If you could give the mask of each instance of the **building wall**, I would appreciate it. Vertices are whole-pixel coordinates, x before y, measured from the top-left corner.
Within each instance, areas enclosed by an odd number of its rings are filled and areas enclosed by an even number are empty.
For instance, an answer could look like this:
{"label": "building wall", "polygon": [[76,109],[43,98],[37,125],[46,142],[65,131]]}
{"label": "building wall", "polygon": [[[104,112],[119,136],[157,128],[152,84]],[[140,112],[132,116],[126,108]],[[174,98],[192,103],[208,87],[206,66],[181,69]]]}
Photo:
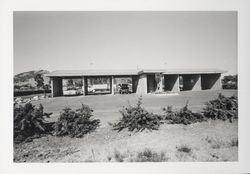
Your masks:
{"label": "building wall", "polygon": [[211,89],[215,90],[220,89],[221,89],[221,74],[202,74],[201,77],[201,82],[202,90]]}
{"label": "building wall", "polygon": [[137,89],[139,77],[137,75],[133,75],[132,78],[132,87],[133,93],[137,93]]}
{"label": "building wall", "polygon": [[153,74],[148,74],[147,77],[147,93],[154,92],[156,91],[156,86],[155,75]]}
{"label": "building wall", "polygon": [[171,91],[178,92],[180,91],[179,86],[179,75],[173,74],[174,75],[170,74],[172,75],[164,75],[164,85],[165,83],[164,87],[165,85],[164,91]]}
{"label": "building wall", "polygon": [[138,79],[138,83],[136,93],[139,94],[146,94],[147,92],[147,75],[146,74],[143,74],[139,75]]}
{"label": "building wall", "polygon": [[83,85],[82,87],[83,95],[87,95],[87,88],[88,90],[87,83],[87,77],[83,76],[85,77],[82,77],[82,81]]}
{"label": "building wall", "polygon": [[201,90],[201,75],[199,74],[185,74],[187,75],[182,75],[183,79],[183,88],[184,92],[186,90],[198,91]]}
{"label": "building wall", "polygon": [[[181,75],[183,79],[183,90],[191,90],[196,91],[208,89],[221,89],[221,76],[220,72],[215,74],[183,74],[185,75],[172,74],[162,76],[162,77],[159,83],[161,84],[160,91],[174,91],[178,92],[180,91],[179,84],[179,80]],[[133,92],[137,93],[138,94],[146,94],[151,91],[155,92],[156,91],[156,87],[155,74],[142,74],[138,75],[132,75],[132,84]],[[52,93],[52,97],[61,96],[63,95],[63,83],[62,81],[63,77],[51,77]],[[81,77],[83,81],[83,86],[82,88],[85,96],[87,93],[87,77]],[[114,80],[114,76],[110,77],[110,83],[111,89],[113,89]],[[112,90],[111,90],[111,93],[115,93]]]}
{"label": "building wall", "polygon": [[61,96],[63,95],[63,89],[62,78],[60,77],[54,77],[51,79],[52,87],[52,97]]}

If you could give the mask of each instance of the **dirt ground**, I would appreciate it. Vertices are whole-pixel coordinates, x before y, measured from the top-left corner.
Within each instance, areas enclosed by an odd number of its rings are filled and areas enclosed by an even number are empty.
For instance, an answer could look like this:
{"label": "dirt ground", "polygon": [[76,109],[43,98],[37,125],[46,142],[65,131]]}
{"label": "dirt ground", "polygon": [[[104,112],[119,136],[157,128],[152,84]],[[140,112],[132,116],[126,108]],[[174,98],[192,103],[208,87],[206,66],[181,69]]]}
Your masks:
{"label": "dirt ground", "polygon": [[[171,125],[165,124],[161,126],[159,130],[155,131],[145,131],[137,133],[132,133],[125,130],[120,132],[114,131],[108,123],[111,123],[122,117],[118,110],[129,103],[134,104],[139,96],[133,94],[131,95],[122,95],[112,96],[108,95],[102,96],[91,96],[65,97],[51,98],[33,102],[33,104],[43,104],[46,112],[53,112],[51,120],[56,120],[62,108],[66,106],[70,107],[74,109],[80,107],[81,103],[87,104],[94,109],[94,117],[101,119],[101,125],[96,131],[86,135],[82,138],[76,138],[48,136],[36,139],[31,142],[14,145],[14,162],[88,162],[95,161],[99,162],[118,161],[136,161],[139,152],[143,152],[146,149],[159,154],[164,154],[164,161],[238,161],[238,121],[232,123],[221,121],[211,121],[192,124],[187,126],[183,125]],[[194,111],[200,111],[206,101],[217,97],[219,92],[224,95],[230,96],[238,92],[234,90],[220,90],[218,91],[209,91],[183,92],[176,96],[161,96],[147,95],[143,96],[143,105],[147,110],[160,113],[162,108],[170,105],[177,109],[185,105],[186,101],[189,100],[189,108]]]}

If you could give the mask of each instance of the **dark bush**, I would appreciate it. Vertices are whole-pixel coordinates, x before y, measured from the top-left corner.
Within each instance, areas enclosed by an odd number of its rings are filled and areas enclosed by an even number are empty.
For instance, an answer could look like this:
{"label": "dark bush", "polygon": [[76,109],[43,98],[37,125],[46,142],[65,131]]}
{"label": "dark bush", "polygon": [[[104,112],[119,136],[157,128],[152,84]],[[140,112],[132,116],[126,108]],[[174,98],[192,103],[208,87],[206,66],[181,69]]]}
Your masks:
{"label": "dark bush", "polygon": [[137,156],[135,160],[133,161],[138,162],[161,162],[168,161],[168,159],[165,155],[165,153],[161,152],[163,153],[158,153],[153,151],[149,149],[145,149],[144,151],[140,152],[137,153]]}
{"label": "dark bush", "polygon": [[176,147],[178,152],[191,153],[192,152],[192,148],[187,145],[183,144],[185,145],[182,145],[178,147]]}
{"label": "dark bush", "polygon": [[113,129],[116,130],[120,131],[124,129],[124,128],[128,128],[129,131],[134,131],[134,130],[138,131],[142,131],[146,129],[151,130],[157,130],[162,122],[162,117],[158,115],[151,113],[150,113],[141,106],[142,102],[142,98],[141,96],[138,100],[137,104],[136,106],[132,106],[124,107],[120,112],[122,115],[122,117],[117,123],[113,124]]}
{"label": "dark bush", "polygon": [[165,111],[164,118],[164,119],[168,121],[168,123],[173,124],[183,124],[185,125],[193,123],[200,122],[206,120],[204,116],[203,115],[199,113],[195,113],[188,109],[188,101],[187,104],[182,108],[178,111],[173,111],[171,106],[166,107],[168,108],[163,108],[164,113]]}
{"label": "dark bush", "polygon": [[237,89],[238,87],[237,83],[238,79],[238,75],[226,75],[228,76],[224,76],[222,80],[222,88],[225,89]]}
{"label": "dark bush", "polygon": [[89,106],[82,104],[81,108],[74,111],[70,108],[66,107],[60,115],[59,119],[57,121],[54,126],[55,130],[55,135],[58,136],[63,136],[68,135],[71,137],[83,137],[84,134],[94,131],[100,124],[100,120],[98,119],[91,119],[93,111]]}
{"label": "dark bush", "polygon": [[52,113],[44,113],[43,111],[43,107],[40,103],[39,108],[34,106],[30,103],[28,103],[23,106],[19,105],[20,106],[14,106],[14,141],[15,143],[19,143],[25,141],[31,140],[34,138],[39,137],[43,134],[45,134],[49,133],[53,130],[52,128],[52,124],[45,121],[45,117],[49,117]]}
{"label": "dark bush", "polygon": [[227,120],[229,119],[232,123],[233,119],[238,119],[238,101],[237,96],[234,95],[230,97],[225,97],[224,95],[220,94],[219,93],[218,98],[217,98],[206,103],[205,105],[206,105],[204,109],[203,108],[203,113],[206,118],[215,119]]}
{"label": "dark bush", "polygon": [[[14,97],[21,96],[31,95],[36,94],[40,94],[44,93],[44,90],[23,90],[25,91],[21,90],[17,90],[19,91],[14,91]],[[51,93],[51,90],[45,90],[46,93]]]}

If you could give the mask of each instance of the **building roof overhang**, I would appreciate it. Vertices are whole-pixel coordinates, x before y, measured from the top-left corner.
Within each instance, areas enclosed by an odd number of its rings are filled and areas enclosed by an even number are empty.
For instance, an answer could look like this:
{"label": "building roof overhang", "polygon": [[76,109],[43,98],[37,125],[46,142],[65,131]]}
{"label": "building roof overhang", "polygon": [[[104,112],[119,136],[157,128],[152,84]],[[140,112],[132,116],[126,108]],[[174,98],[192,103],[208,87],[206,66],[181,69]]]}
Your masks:
{"label": "building roof overhang", "polygon": [[54,71],[48,74],[45,75],[48,77],[73,77],[92,76],[127,76],[143,74],[152,74],[159,73],[167,75],[168,74],[180,74],[178,75],[187,74],[219,74],[227,72],[227,71],[216,69],[143,69],[141,70],[60,70]]}

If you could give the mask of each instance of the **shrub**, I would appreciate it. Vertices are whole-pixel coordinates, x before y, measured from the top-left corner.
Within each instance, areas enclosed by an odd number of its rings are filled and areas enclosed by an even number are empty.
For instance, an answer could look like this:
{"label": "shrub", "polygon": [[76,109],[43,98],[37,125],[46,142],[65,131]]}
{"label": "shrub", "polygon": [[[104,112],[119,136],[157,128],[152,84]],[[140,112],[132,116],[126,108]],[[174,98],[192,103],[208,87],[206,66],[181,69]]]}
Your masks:
{"label": "shrub", "polygon": [[168,121],[168,123],[173,124],[183,124],[185,125],[193,123],[200,122],[206,120],[204,116],[203,115],[199,113],[195,113],[188,109],[188,101],[185,106],[178,111],[173,111],[171,106],[166,107],[168,108],[163,108],[164,113],[165,111],[164,118],[164,119]]}
{"label": "shrub", "polygon": [[140,152],[138,152],[136,157],[134,161],[137,162],[159,162],[168,161],[168,159],[165,155],[165,153],[161,152],[163,153],[158,153],[153,151],[149,149],[145,149],[144,151]]}
{"label": "shrub", "polygon": [[155,152],[150,149],[147,148],[142,151],[136,152],[137,153],[133,153],[129,151],[127,151],[122,153],[119,151],[115,149],[112,156],[109,156],[107,157],[108,161],[121,162],[159,162],[168,161],[169,158],[167,157],[166,156],[164,152],[158,153],[159,152]]}
{"label": "shrub", "polygon": [[134,106],[129,105],[128,107],[124,107],[120,112],[122,114],[122,118],[116,123],[113,124],[113,129],[116,130],[120,131],[124,129],[124,128],[128,128],[129,131],[134,131],[134,130],[138,131],[142,131],[146,129],[151,130],[157,130],[162,122],[161,123],[162,118],[161,116],[151,113],[150,113],[141,106],[142,102],[142,97],[139,97],[137,104]]}
{"label": "shrub", "polygon": [[231,147],[235,147],[234,146],[238,147],[238,138],[233,138],[230,143]]}
{"label": "shrub", "polygon": [[237,83],[238,79],[238,75],[236,74],[237,75],[232,75],[224,76],[222,80],[222,88],[225,89],[237,89],[238,87]]}
{"label": "shrub", "polygon": [[197,158],[191,147],[188,145],[184,144],[176,147],[177,151],[176,152],[176,156],[179,161],[197,161]]}
{"label": "shrub", "polygon": [[182,145],[178,147],[177,146],[177,150],[178,152],[191,153],[192,151],[191,147],[190,147],[187,145]]}
{"label": "shrub", "polygon": [[81,137],[85,134],[93,131],[98,127],[100,123],[100,119],[91,119],[93,111],[89,106],[82,104],[81,108],[74,111],[70,108],[66,107],[60,115],[59,118],[55,124],[55,135],[58,136],[63,136],[68,135],[71,137]]}
{"label": "shrub", "polygon": [[206,118],[214,119],[227,120],[229,119],[232,123],[233,119],[238,119],[238,100],[236,96],[234,95],[230,97],[225,97],[224,95],[220,94],[219,94],[217,98],[213,100],[211,100],[204,105],[206,105],[204,109],[203,108],[203,113]]}
{"label": "shrub", "polygon": [[51,123],[46,122],[44,117],[48,117],[53,113],[44,113],[43,110],[44,109],[42,105],[40,103],[39,107],[36,107],[30,103],[28,103],[23,106],[22,105],[16,106],[14,104],[14,141],[15,143],[19,143],[25,141],[31,140],[36,137],[40,137],[43,134],[49,133],[53,130],[52,129]]}
{"label": "shrub", "polygon": [[206,137],[205,140],[210,144],[211,148],[216,149],[218,149],[223,148],[229,146],[227,147],[231,146],[231,142],[227,142],[222,140],[224,139],[217,137]]}
{"label": "shrub", "polygon": [[118,162],[124,162],[124,158],[126,158],[126,156],[127,155],[123,154],[117,150],[115,148],[114,153],[114,160]]}

